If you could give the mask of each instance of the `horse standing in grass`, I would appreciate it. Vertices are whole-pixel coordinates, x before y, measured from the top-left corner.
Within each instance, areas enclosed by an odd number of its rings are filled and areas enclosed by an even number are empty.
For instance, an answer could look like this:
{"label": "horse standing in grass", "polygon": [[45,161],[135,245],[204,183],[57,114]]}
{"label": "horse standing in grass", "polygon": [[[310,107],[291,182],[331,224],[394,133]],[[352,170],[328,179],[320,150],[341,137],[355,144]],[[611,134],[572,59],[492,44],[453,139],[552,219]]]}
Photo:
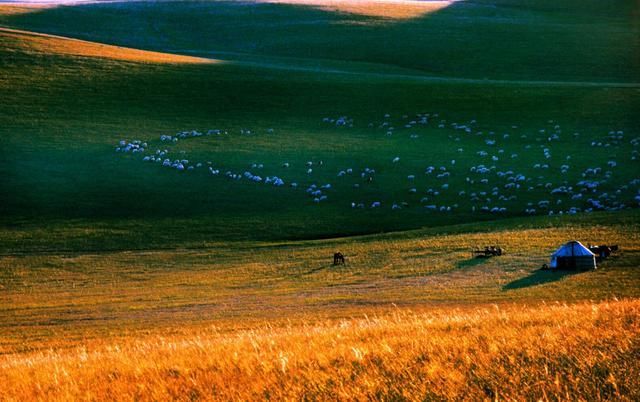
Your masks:
{"label": "horse standing in grass", "polygon": [[589,245],[588,247],[591,252],[595,254],[597,259],[600,261],[610,257],[612,253],[618,251],[619,247],[618,245],[613,245],[609,246],[607,245],[603,245],[595,246]]}
{"label": "horse standing in grass", "polygon": [[344,255],[340,252],[335,252],[334,255],[333,265],[344,265],[345,263],[345,259]]}

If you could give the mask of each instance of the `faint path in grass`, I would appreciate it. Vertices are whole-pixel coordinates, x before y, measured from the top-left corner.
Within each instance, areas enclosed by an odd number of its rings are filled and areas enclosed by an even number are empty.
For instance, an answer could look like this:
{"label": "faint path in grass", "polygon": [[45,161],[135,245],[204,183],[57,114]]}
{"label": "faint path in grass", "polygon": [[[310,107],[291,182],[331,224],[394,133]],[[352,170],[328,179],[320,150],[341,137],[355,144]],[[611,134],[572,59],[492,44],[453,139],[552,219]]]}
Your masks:
{"label": "faint path in grass", "polygon": [[[268,56],[266,61],[260,59],[255,55],[233,52],[216,52],[186,49],[179,52],[201,57],[225,60],[228,64],[247,67],[314,73],[354,76],[395,81],[424,82],[462,84],[475,84],[521,86],[564,87],[607,88],[640,88],[640,83],[632,82],[567,81],[547,80],[514,80],[441,76],[424,74],[422,71],[409,69],[398,66],[383,64],[340,61],[311,58],[299,58]],[[175,50],[171,52],[179,53]]]}
{"label": "faint path in grass", "polygon": [[388,73],[368,72],[358,72],[335,69],[336,68],[315,68],[287,65],[283,65],[272,63],[248,62],[239,62],[229,61],[229,63],[238,65],[273,69],[330,74],[353,75],[364,77],[380,79],[440,83],[463,84],[476,84],[497,85],[520,86],[564,87],[605,88],[623,88],[640,89],[640,83],[605,82],[567,81],[525,80],[476,79],[472,78],[448,77],[440,76],[418,75]]}

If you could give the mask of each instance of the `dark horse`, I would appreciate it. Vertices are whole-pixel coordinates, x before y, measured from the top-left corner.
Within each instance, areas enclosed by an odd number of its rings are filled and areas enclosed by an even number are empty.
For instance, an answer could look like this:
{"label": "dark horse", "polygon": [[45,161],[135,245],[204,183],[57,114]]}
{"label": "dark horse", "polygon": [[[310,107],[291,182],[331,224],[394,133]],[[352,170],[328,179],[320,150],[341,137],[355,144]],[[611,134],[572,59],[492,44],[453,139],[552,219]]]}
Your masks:
{"label": "dark horse", "polygon": [[334,255],[333,265],[340,265],[340,264],[344,265],[345,263],[345,259],[344,255],[340,252],[335,252]]}
{"label": "dark horse", "polygon": [[595,246],[589,245],[589,250],[595,254],[598,261],[599,260],[600,261],[605,259],[609,257],[614,252],[618,251],[619,248],[618,245],[613,245],[609,246],[607,245],[603,245]]}

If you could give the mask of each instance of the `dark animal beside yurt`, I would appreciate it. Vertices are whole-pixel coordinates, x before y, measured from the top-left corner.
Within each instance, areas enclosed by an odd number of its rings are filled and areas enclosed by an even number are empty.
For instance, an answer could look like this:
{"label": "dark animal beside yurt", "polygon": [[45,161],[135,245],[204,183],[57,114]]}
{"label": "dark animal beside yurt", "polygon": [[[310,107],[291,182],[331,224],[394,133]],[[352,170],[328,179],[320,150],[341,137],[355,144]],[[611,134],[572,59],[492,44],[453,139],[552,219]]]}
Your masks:
{"label": "dark animal beside yurt", "polygon": [[549,265],[550,269],[569,270],[581,270],[596,269],[596,255],[578,241],[571,241],[563,245],[552,254],[551,261]]}
{"label": "dark animal beside yurt", "polygon": [[599,245],[597,246],[589,245],[589,250],[595,254],[597,262],[598,262],[610,257],[612,253],[616,252],[619,248],[618,245]]}

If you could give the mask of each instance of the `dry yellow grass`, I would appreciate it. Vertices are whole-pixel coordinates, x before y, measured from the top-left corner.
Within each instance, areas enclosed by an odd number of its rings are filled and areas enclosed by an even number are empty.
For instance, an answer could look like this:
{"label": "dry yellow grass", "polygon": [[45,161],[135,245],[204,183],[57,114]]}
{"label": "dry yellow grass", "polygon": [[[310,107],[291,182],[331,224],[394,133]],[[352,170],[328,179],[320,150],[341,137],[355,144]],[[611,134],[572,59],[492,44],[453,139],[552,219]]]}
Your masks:
{"label": "dry yellow grass", "polygon": [[165,53],[141,50],[86,41],[58,36],[5,28],[0,28],[0,43],[4,47],[11,49],[12,45],[19,46],[22,51],[26,49],[31,52],[38,53],[100,58],[121,61],[149,63],[194,64],[208,64],[219,63],[219,60],[187,56]]}
{"label": "dry yellow grass", "polygon": [[[429,230],[352,238],[302,242],[209,244],[193,249],[119,251],[104,253],[51,252],[0,256],[0,338],[0,400],[284,400],[437,400],[441,399],[590,400],[638,400],[640,365],[640,232],[635,220],[615,223],[604,219],[583,225],[577,223],[550,227],[485,227],[486,232],[460,232],[453,226],[447,234]],[[537,270],[555,247],[571,238],[597,243],[605,241],[620,244],[622,251],[595,271],[565,274]],[[498,243],[508,251],[503,257],[484,260],[471,258],[471,246]],[[332,268],[330,258],[335,249],[347,254],[347,266]],[[11,237],[28,235],[12,230]]]}
{"label": "dry yellow grass", "polygon": [[382,315],[343,320],[297,323],[275,327],[267,325],[252,329],[223,332],[214,327],[196,330],[188,329],[174,334],[115,338],[87,341],[75,348],[6,355],[0,357],[1,400],[267,400],[505,400],[638,400],[640,393],[640,300],[615,300],[600,303],[556,304],[535,307],[506,307],[490,306],[465,310],[447,309],[418,313],[402,309],[391,310]]}
{"label": "dry yellow grass", "polygon": [[36,3],[4,3],[0,2],[0,16],[24,14],[38,11],[47,8],[54,6],[52,4]]}
{"label": "dry yellow grass", "polygon": [[416,18],[437,11],[450,5],[453,1],[425,1],[403,0],[258,0],[265,2],[272,3],[310,6],[329,11],[395,19],[405,19]]}
{"label": "dry yellow grass", "polygon": [[[440,234],[413,232],[357,238],[275,244],[209,244],[204,248],[169,250],[123,251],[103,253],[38,253],[31,255],[8,255],[0,257],[0,307],[0,354],[14,353],[36,348],[67,347],[84,339],[170,329],[177,326],[199,326],[215,324],[219,327],[255,326],[257,322],[325,318],[334,319],[376,313],[394,304],[415,309],[443,306],[463,307],[489,303],[507,304],[514,303],[538,304],[542,302],[594,300],[640,297],[640,232],[635,224],[629,225],[603,225],[497,230],[487,233],[462,233]],[[538,270],[560,243],[572,238],[594,243],[608,242],[620,244],[622,251],[595,271],[565,275]],[[471,247],[485,244],[500,244],[508,253],[500,258],[481,260],[471,258]],[[347,254],[347,266],[331,267],[331,255],[337,249]],[[20,240],[22,233],[13,230],[10,235]]]}

